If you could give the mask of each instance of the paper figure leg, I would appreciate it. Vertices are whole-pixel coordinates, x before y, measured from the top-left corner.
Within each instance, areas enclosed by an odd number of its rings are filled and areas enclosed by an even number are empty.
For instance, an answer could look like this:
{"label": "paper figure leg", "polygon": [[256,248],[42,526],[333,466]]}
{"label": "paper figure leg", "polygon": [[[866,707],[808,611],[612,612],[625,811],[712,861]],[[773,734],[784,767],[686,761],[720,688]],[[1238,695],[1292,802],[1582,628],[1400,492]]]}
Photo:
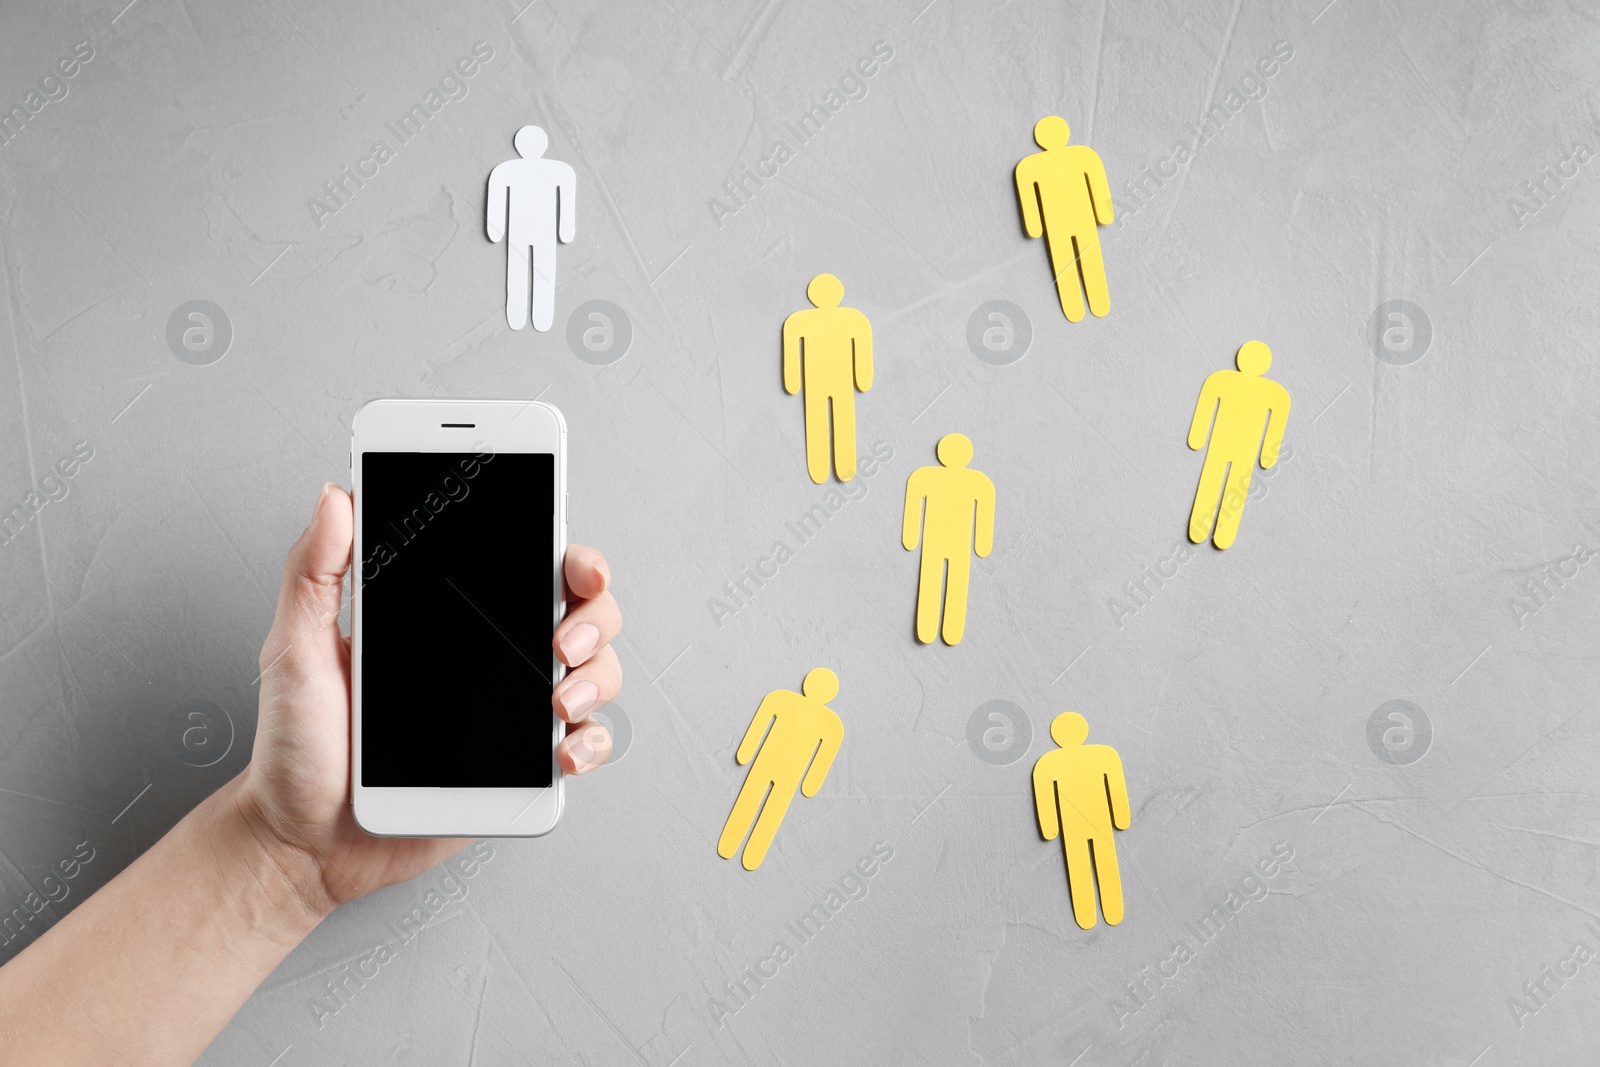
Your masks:
{"label": "paper figure leg", "polygon": [[1090,312],[1097,317],[1104,317],[1109,311],[1109,293],[1100,243],[1096,234],[1091,233],[1084,237],[1074,239],[1078,249],[1078,262]]}
{"label": "paper figure leg", "polygon": [[1219,513],[1214,542],[1218,549],[1227,549],[1235,540],[1250,487],[1254,468],[1254,463],[1236,462],[1231,466]]}
{"label": "paper figure leg", "polygon": [[770,779],[764,775],[758,776],[753,767],[742,787],[720,837],[718,845],[718,855],[725,859],[732,858],[754,821],[770,784]]}
{"label": "paper figure leg", "polygon": [[918,640],[922,643],[930,643],[934,641],[938,631],[946,559],[932,551],[925,545],[921,556],[916,626]]}
{"label": "paper figure leg", "polygon": [[1217,519],[1218,505],[1229,464],[1213,447],[1207,451],[1189,522],[1189,540],[1197,544],[1203,543],[1211,534]]}
{"label": "paper figure leg", "polygon": [[553,239],[547,247],[532,249],[533,284],[532,323],[536,331],[545,332],[551,328],[554,316],[555,290],[554,276],[555,268],[555,249]]}
{"label": "paper figure leg", "polygon": [[1092,845],[1096,878],[1098,885],[1101,908],[1108,925],[1118,925],[1124,916],[1124,909],[1119,867],[1112,837],[1107,834],[1093,838]]}
{"label": "paper figure leg", "polygon": [[805,442],[808,474],[814,483],[821,484],[827,480],[829,472],[829,419],[828,414],[829,398],[818,390],[806,385],[804,389],[805,403]]}
{"label": "paper figure leg", "polygon": [[530,265],[526,249],[507,240],[507,295],[506,312],[508,324],[513,330],[520,330],[527,324],[528,318],[530,283]]}
{"label": "paper figure leg", "polygon": [[946,583],[943,614],[943,639],[947,645],[958,645],[963,638],[967,611],[971,564],[970,553],[963,553],[949,560],[949,570]]}
{"label": "paper figure leg", "polygon": [[1098,923],[1094,885],[1095,873],[1091,864],[1088,840],[1064,833],[1062,837],[1074,917],[1078,925],[1084,929],[1093,929]]}
{"label": "paper figure leg", "polygon": [[1047,224],[1046,235],[1060,303],[1066,318],[1073,323],[1081,321],[1085,313],[1076,260],[1074,243],[1069,235],[1057,237]]}
{"label": "paper figure leg", "polygon": [[842,481],[850,481],[856,473],[856,424],[853,393],[848,393],[832,397],[834,463],[838,478]]}
{"label": "paper figure leg", "polygon": [[775,782],[747,843],[743,855],[742,863],[745,869],[753,871],[759,868],[777,832],[798,787],[798,781],[787,781]]}

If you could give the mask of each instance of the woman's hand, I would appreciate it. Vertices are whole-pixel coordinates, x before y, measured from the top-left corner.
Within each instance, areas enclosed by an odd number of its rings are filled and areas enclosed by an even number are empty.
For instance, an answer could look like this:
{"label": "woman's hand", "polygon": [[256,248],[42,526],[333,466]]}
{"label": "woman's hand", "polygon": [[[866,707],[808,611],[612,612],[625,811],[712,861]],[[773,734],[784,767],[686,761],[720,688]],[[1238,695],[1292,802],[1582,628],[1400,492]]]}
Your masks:
{"label": "woman's hand", "polygon": [[[349,494],[329,484],[318,497],[311,524],[290,551],[274,623],[262,650],[260,714],[251,764],[187,815],[140,857],[0,970],[0,1063],[18,1063],[192,1062],[264,979],[334,907],[369,891],[414,877],[464,846],[463,840],[376,838],[357,827],[350,805],[351,644],[337,629],[343,577],[350,564],[354,512]],[[580,774],[603,763],[612,746],[606,730],[585,718],[618,691],[621,673],[609,643],[621,626],[607,565],[598,552],[573,546],[564,558],[570,612],[556,629],[556,654],[573,669],[553,695],[557,714],[571,725],[559,753],[566,772]]]}
{"label": "woman's hand", "polygon": [[[251,764],[241,775],[234,794],[242,817],[266,842],[286,846],[280,853],[305,859],[288,865],[313,875],[290,879],[305,884],[309,907],[323,912],[376,889],[415,877],[462,848],[467,840],[383,838],[367,835],[355,822],[350,804],[351,640],[338,626],[344,576],[350,565],[353,539],[353,505],[349,494],[330,483],[318,496],[311,524],[289,552],[273,626],[262,647],[259,717]],[[604,763],[613,746],[607,729],[587,717],[615,696],[621,685],[620,663],[610,644],[622,625],[619,609],[610,591],[610,567],[595,549],[573,545],[564,559],[569,611],[554,633],[555,653],[570,669],[551,695],[555,714],[570,725],[557,753],[560,765],[568,774],[582,774]]]}

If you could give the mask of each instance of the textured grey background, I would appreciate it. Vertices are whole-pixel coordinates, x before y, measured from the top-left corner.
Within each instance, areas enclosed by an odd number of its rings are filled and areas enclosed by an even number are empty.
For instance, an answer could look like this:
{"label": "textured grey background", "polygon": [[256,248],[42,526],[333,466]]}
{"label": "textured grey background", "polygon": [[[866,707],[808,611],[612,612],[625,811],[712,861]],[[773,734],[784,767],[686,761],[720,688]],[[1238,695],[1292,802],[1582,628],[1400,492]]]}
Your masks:
{"label": "textured grey background", "polygon": [[[0,36],[0,106],[13,107],[81,40],[95,57],[2,149],[0,504],[9,509],[81,440],[95,455],[0,557],[2,908],[86,840],[96,854],[42,928],[111,876],[245,762],[253,733],[256,665],[282,562],[322,480],[344,478],[349,417],[372,396],[543,396],[571,423],[572,536],[609,552],[629,621],[620,645],[633,747],[617,765],[573,785],[563,825],[544,841],[499,843],[462,898],[341,1004],[325,992],[439,882],[439,873],[368,897],[330,918],[267,982],[202,1060],[211,1064],[883,1062],[1569,1064],[1600,1052],[1600,962],[1557,986],[1518,1025],[1507,1001],[1597,936],[1596,603],[1600,564],[1559,561],[1600,544],[1593,338],[1599,198],[1594,6],[1546,2],[1046,3],[901,2],[355,3],[7,4]],[[894,458],[741,612],[715,626],[707,603],[827,492],[805,478],[800,401],[780,390],[778,326],[825,269],[876,327],[878,382],[859,403],[861,446],[887,441]],[[1159,162],[1281,40],[1294,55],[1144,208],[1103,233],[1112,315],[1069,325],[1055,306],[1043,244],[1023,239],[1010,176],[1038,116],[1059,112],[1103,158],[1122,213],[1128,181]],[[1205,547],[1119,627],[1107,602],[1179,544],[1201,463],[1183,437],[1201,380],[1251,337],[1267,340],[1294,402],[1284,460],[1226,555]],[[1128,918],[1086,933],[1073,925],[1060,852],[1034,829],[1028,774],[1053,713],[1078,709],[1126,763],[1135,816],[1120,836]],[[713,844],[743,775],[731,754],[760,697],[822,664],[839,672],[846,744],[821,796],[797,801],[760,873],[717,859]],[[917,562],[896,541],[903,481],[948,430],[965,431],[1000,492],[995,553],[976,565],[966,643],[918,648],[911,635]],[[579,172],[578,241],[561,249],[556,330],[512,333],[502,318],[504,250],[482,236],[484,181],[527,121]],[[308,204],[481,40],[494,59],[320,228]],[[894,853],[857,899],[717,1027],[710,1004],[878,841]],[[1151,973],[1278,843],[1295,859],[1174,977],[1131,1002],[1124,987]],[[979,362],[964,339],[973,309],[1003,297],[1032,317],[1032,349],[1009,367]],[[596,368],[567,349],[567,315],[592,298],[624,307],[635,334],[621,361]],[[167,317],[191,298],[223,307],[235,336],[219,363],[190,367],[167,348]],[[173,709],[198,699],[224,708],[238,735],[219,763],[193,768],[168,741]],[[1368,748],[1367,718],[1392,698],[1422,707],[1435,733],[1424,759],[1394,766]],[[980,761],[966,743],[969,716],[992,699],[1026,708],[1034,742],[1008,767]],[[1375,359],[1367,320],[1391,298],[1425,308],[1433,344],[1408,367]],[[808,145],[785,130],[881,40],[895,55]],[[777,176],[718,226],[707,201],[784,137],[795,152]]]}

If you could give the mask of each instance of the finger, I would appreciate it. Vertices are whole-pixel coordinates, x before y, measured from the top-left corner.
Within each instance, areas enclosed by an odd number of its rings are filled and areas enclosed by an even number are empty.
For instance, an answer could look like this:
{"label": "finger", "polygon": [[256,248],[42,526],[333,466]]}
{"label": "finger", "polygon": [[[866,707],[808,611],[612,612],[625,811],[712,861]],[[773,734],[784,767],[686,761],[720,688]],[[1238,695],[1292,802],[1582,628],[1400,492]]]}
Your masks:
{"label": "finger", "polygon": [[621,629],[622,621],[620,611],[614,597],[608,592],[603,592],[593,599],[584,601],[569,612],[557,629],[554,636],[555,651],[563,663],[570,667],[580,666],[612,640]]}
{"label": "finger", "polygon": [[610,588],[611,576],[609,566],[603,555],[596,550],[587,546],[572,544],[567,547],[564,562],[564,573],[567,585],[574,596],[580,599],[593,599]]}
{"label": "finger", "polygon": [[577,725],[558,747],[558,762],[566,773],[576,775],[584,774],[604,764],[611,754],[613,745],[610,733],[604,726],[596,722],[588,722]]}
{"label": "finger", "polygon": [[341,640],[337,620],[342,600],[343,577],[349,567],[353,538],[353,506],[349,494],[331,482],[324,486],[313,509],[312,521],[292,547],[286,561],[275,618],[261,654],[260,665],[264,670],[278,661],[301,661],[338,652]]}
{"label": "finger", "polygon": [[569,672],[552,694],[552,704],[556,715],[565,722],[578,723],[614,698],[620,690],[622,677],[620,662],[614,650],[609,645],[603,647],[584,665]]}

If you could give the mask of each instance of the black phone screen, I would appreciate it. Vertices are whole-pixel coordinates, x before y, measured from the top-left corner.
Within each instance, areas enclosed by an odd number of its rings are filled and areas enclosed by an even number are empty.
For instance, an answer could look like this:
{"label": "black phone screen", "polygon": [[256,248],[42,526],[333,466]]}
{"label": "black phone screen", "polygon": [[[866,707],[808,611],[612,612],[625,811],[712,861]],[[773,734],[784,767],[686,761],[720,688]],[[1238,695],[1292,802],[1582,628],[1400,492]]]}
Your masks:
{"label": "black phone screen", "polygon": [[363,452],[359,498],[363,528],[362,586],[354,608],[362,626],[363,649],[359,664],[362,694],[361,784],[366,787],[528,788],[553,785],[552,642],[555,610],[556,480],[553,454],[489,452],[470,453]]}

